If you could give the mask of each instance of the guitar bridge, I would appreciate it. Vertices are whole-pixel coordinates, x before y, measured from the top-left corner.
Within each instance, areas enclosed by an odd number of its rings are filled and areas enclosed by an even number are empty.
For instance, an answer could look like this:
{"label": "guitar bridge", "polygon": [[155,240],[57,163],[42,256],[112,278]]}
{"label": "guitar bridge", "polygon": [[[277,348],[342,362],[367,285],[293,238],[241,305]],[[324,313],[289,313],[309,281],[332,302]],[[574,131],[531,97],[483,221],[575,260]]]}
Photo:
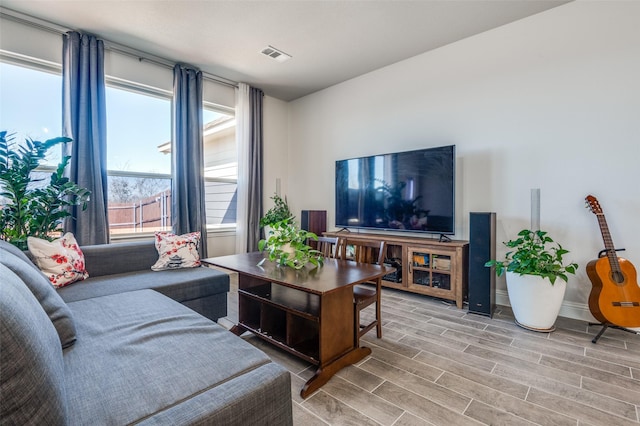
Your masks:
{"label": "guitar bridge", "polygon": [[634,301],[633,302],[627,301],[621,301],[617,302],[612,302],[612,305],[618,307],[636,307],[640,306],[640,302]]}

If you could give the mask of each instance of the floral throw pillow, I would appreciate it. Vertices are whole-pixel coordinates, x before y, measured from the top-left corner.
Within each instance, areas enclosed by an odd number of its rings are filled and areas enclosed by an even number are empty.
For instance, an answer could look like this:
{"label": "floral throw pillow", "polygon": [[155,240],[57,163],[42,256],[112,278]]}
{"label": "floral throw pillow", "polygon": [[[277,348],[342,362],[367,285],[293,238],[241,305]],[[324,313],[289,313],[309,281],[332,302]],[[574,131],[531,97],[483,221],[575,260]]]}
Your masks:
{"label": "floral throw pillow", "polygon": [[74,282],[86,279],[89,276],[85,268],[85,263],[84,256],[72,233],[66,233],[60,238],[53,241],[49,241],[33,237],[28,237],[27,242],[28,248],[34,259],[34,261],[39,268],[47,277],[52,285],[56,288],[61,288]]}
{"label": "floral throw pillow", "polygon": [[178,235],[168,232],[157,232],[155,235],[155,242],[156,248],[159,254],[159,259],[150,269],[157,271],[170,269],[187,268],[197,267],[201,265],[198,249],[200,241],[200,232],[196,232]]}

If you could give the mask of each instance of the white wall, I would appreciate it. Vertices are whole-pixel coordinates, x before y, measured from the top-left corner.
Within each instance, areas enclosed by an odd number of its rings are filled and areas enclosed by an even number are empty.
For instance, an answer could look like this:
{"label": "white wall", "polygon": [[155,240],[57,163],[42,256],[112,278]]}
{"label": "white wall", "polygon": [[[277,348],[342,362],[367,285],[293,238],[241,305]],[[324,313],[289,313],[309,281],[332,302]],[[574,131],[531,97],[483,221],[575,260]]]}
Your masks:
{"label": "white wall", "polygon": [[[530,224],[530,188],[541,189],[541,227],[572,252],[567,259],[580,263],[579,274],[570,280],[561,315],[589,319],[587,301],[591,286],[585,271],[586,262],[594,258],[603,245],[595,216],[584,208],[584,198],[589,192],[598,197],[605,211],[616,247],[626,247],[625,256],[640,266],[640,166],[640,25],[640,2],[595,2],[577,1],[393,65],[292,102],[289,106],[289,133],[287,194],[293,209],[327,209],[330,229],[334,222],[334,163],[336,159],[450,144],[457,145],[457,238],[468,239],[468,215],[470,211],[497,211],[499,241],[505,241]],[[498,279],[498,302],[506,303],[504,279]],[[266,162],[267,175],[274,176],[275,163]],[[498,253],[506,252],[501,244]]]}
{"label": "white wall", "polygon": [[269,199],[276,191],[277,181],[280,182],[280,192],[282,196],[288,194],[287,180],[288,172],[288,154],[287,150],[288,134],[288,103],[265,95],[263,106],[263,162],[264,166],[263,175],[263,194],[264,212],[273,206],[273,202]]}

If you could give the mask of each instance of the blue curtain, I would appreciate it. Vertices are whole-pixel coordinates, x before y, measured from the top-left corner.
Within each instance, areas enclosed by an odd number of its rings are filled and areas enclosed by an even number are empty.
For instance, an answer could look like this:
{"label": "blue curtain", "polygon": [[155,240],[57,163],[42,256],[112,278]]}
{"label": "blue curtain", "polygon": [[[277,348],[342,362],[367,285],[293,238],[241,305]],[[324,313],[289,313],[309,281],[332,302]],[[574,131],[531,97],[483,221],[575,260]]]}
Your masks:
{"label": "blue curtain", "polygon": [[72,217],[67,219],[64,224],[64,231],[73,233],[80,245],[104,244],[109,242],[109,230],[107,208],[107,193],[108,187],[106,161],[106,114],[103,41],[88,35],[82,35],[76,32],[69,32],[63,36],[63,62],[62,66],[63,76],[63,136],[71,138],[73,142],[65,145],[63,155],[71,155],[71,160],[66,172],[68,177],[79,185],[91,191],[91,197],[87,209],[83,211],[78,205],[72,208]]}
{"label": "blue curtain", "polygon": [[200,254],[203,258],[207,256],[206,244],[207,240],[204,179],[203,136],[203,116],[202,73],[198,70],[188,68],[178,64],[174,68],[173,128],[172,137],[172,171],[173,175],[172,186],[172,217],[174,233],[181,234],[200,231],[201,235]]}
{"label": "blue curtain", "polygon": [[248,175],[248,183],[249,201],[247,211],[248,220],[247,229],[247,246],[249,251],[257,251],[260,238],[260,229],[259,222],[262,215],[263,175],[263,100],[264,94],[262,90],[252,87],[249,91],[250,124],[248,154],[249,154]]}

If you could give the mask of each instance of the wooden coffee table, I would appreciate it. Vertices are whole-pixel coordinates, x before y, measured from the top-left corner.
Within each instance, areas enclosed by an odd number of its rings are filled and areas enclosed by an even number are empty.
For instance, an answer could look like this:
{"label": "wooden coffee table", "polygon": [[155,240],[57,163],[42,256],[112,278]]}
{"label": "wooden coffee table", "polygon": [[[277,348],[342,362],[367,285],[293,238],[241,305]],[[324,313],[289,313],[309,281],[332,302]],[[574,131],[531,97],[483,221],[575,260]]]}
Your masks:
{"label": "wooden coffee table", "polygon": [[296,356],[317,366],[314,376],[306,382],[299,395],[305,398],[326,383],[337,371],[362,359],[371,353],[371,348],[360,347],[355,330],[353,296],[353,285],[373,280],[395,271],[391,267],[356,263],[337,259],[326,259],[323,267],[313,268],[311,264],[300,270],[279,266],[267,261],[258,266],[263,257],[261,252],[203,259],[204,263],[238,272],[239,276],[238,298],[239,322],[230,330],[239,335],[248,330],[270,343]]}

